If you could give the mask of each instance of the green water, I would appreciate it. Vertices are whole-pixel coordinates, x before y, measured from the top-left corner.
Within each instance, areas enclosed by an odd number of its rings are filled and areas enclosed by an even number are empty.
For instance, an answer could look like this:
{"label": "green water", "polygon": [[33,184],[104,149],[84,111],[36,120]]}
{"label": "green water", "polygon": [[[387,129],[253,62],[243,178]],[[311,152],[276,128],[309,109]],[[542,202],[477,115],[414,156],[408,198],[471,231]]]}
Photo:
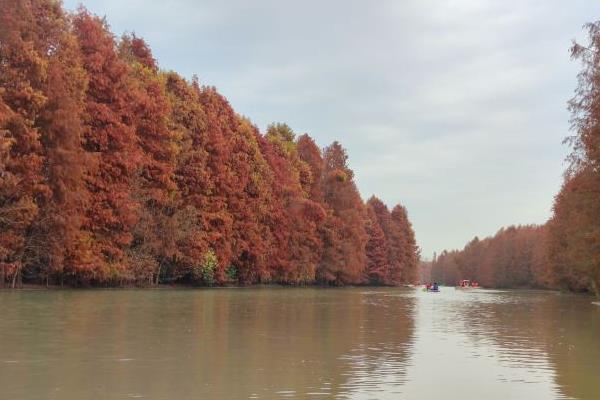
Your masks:
{"label": "green water", "polygon": [[331,398],[350,399],[565,399],[600,399],[600,307],[592,305],[590,298],[546,292],[480,290],[467,293],[444,287],[440,294],[408,289],[324,289],[254,288],[250,289],[73,291],[0,291],[0,399],[225,399]]}

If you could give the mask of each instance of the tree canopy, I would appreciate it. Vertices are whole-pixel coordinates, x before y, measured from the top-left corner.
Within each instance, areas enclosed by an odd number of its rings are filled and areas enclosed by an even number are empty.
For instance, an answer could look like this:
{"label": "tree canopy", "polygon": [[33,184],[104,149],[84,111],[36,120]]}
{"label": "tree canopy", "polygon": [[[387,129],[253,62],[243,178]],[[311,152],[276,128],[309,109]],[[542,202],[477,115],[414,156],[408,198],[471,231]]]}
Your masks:
{"label": "tree canopy", "polygon": [[[72,14],[64,11],[59,2],[49,0],[5,0],[0,8],[0,285],[19,284],[21,281],[69,285],[155,285],[172,281],[202,285],[267,283],[283,284],[401,284],[415,281],[415,266],[419,255],[405,209],[399,205],[390,214],[383,203],[375,209],[360,198],[345,148],[337,141],[321,150],[308,134],[297,135],[286,123],[275,123],[264,134],[248,119],[239,115],[216,89],[160,68],[147,43],[133,33],[117,38],[104,20],[82,7]],[[382,204],[386,216],[378,214]]]}

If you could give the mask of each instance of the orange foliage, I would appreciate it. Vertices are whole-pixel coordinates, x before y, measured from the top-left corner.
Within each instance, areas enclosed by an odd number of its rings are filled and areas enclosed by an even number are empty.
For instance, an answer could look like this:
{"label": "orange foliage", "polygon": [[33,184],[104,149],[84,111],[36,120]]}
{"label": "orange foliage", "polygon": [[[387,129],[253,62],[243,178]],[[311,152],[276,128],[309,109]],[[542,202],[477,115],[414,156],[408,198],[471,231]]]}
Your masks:
{"label": "orange foliage", "polygon": [[154,285],[164,282],[184,282],[203,285],[270,282],[286,284],[398,284],[412,280],[412,264],[419,256],[404,208],[382,216],[372,207],[367,208],[360,197],[343,147],[336,141],[322,152],[307,134],[298,137],[286,124],[273,124],[263,136],[250,121],[237,115],[225,98],[213,88],[200,86],[196,78],[189,81],[172,72],[161,71],[144,39],[128,34],[117,41],[104,20],[82,8],[69,16],[56,1],[42,0],[5,0],[0,11],[0,251],[1,283],[25,280],[51,283],[123,285]]}
{"label": "orange foliage", "polygon": [[591,291],[600,299],[600,21],[585,25],[588,35],[588,43],[584,45],[575,42],[571,50],[573,58],[581,61],[582,65],[574,98],[568,103],[572,116],[571,122],[575,134],[565,140],[574,147],[569,157],[570,165],[565,174],[564,184],[555,199],[552,218],[543,226],[519,226],[500,230],[494,237],[480,241],[476,238],[461,251],[443,252],[432,264],[432,275],[434,280],[453,284],[460,279],[472,279],[480,281],[484,286],[501,287],[557,287],[578,291]]}
{"label": "orange foliage", "polygon": [[553,285],[547,270],[548,266],[544,259],[546,251],[545,244],[545,227],[530,225],[523,226],[503,228],[493,237],[480,240],[476,237],[466,245],[462,251],[443,252],[432,263],[432,280],[452,285],[456,284],[463,279],[468,279],[479,282],[483,287],[498,287],[502,288],[521,287],[549,287]]}

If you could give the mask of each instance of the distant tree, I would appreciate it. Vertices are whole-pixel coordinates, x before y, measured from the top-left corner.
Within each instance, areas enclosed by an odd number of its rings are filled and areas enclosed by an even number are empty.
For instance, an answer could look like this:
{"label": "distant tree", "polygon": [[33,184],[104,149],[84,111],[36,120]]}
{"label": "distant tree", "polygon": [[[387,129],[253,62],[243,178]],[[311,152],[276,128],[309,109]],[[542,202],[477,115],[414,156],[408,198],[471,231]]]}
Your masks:
{"label": "distant tree", "polygon": [[432,281],[432,263],[431,261],[427,261],[421,260],[419,264],[419,273],[418,282],[423,283],[427,283]]}
{"label": "distant tree", "polygon": [[546,255],[546,230],[544,226],[527,225],[523,226],[512,226],[500,229],[493,237],[489,237],[482,240],[476,237],[465,246],[462,250],[449,252],[445,251],[432,263],[432,272],[433,278],[447,283],[456,284],[459,280],[466,279],[478,282],[485,287],[516,288],[521,287],[551,287],[552,283],[545,260]]}
{"label": "distant tree", "polygon": [[445,250],[440,254],[435,264],[434,262],[432,273],[432,280],[434,281],[441,282],[447,285],[456,285],[461,279],[465,279],[460,271],[459,258],[459,251],[454,250],[449,252]]}

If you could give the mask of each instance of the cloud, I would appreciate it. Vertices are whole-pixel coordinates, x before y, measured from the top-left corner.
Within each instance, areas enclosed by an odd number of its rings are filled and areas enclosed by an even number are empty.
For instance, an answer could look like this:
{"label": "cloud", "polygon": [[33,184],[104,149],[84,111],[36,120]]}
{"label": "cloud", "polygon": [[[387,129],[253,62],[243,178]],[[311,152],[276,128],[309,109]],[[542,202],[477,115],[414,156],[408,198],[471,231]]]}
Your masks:
{"label": "cloud", "polygon": [[[503,225],[518,223],[542,223],[549,217],[553,196],[559,189],[567,150],[560,142],[568,133],[566,102],[572,95],[578,66],[569,61],[568,48],[573,37],[581,37],[581,26],[600,11],[600,7],[584,0],[525,0],[379,1],[347,0],[294,2],[277,0],[233,1],[170,0],[166,2],[91,0],[84,4],[95,13],[106,15],[115,32],[134,31],[147,39],[162,67],[175,70],[189,77],[196,72],[203,83],[217,86],[239,112],[253,119],[263,130],[272,121],[288,122],[297,132],[308,132],[323,146],[338,138],[347,147],[363,198],[375,193],[391,206],[399,201],[407,206],[425,257],[444,248],[462,247],[472,237],[492,234]],[[64,5],[74,10],[76,1],[67,0]]]}

